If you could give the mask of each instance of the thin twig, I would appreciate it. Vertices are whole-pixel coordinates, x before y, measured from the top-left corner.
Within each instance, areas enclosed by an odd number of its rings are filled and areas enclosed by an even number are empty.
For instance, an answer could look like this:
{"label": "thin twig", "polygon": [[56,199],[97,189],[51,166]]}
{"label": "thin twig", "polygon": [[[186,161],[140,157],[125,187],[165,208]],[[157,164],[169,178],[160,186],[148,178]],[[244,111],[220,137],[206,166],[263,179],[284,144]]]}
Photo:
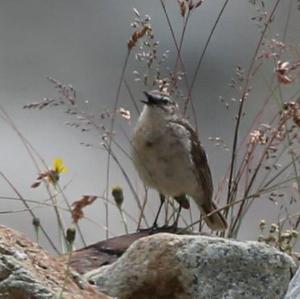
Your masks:
{"label": "thin twig", "polygon": [[189,98],[192,93],[193,88],[196,82],[197,77],[202,63],[207,50],[209,44],[217,26],[229,1],[230,0],[225,0],[225,1],[220,11],[214,24],[212,29],[211,29],[210,33],[206,42],[203,50],[198,61],[192,80],[189,90],[188,94]]}
{"label": "thin twig", "polygon": [[140,114],[140,110],[135,99],[130,87],[126,79],[124,79],[124,84],[128,92],[129,96],[136,111],[138,115]]}
{"label": "thin twig", "polygon": [[[115,101],[113,109],[113,115],[111,119],[110,134],[108,142],[108,153],[107,157],[106,174],[106,197],[108,201],[108,199],[110,180],[110,165],[111,151],[113,135],[115,120],[117,108],[119,101],[122,84],[123,83],[126,70],[130,55],[131,51],[128,49],[123,66],[119,83],[117,89]],[[107,201],[103,201],[105,202],[106,218],[106,222],[105,220],[106,226],[108,228],[109,226],[109,210],[108,206]],[[108,229],[107,229],[106,233],[106,239],[110,238],[109,237]]]}
{"label": "thin twig", "polygon": [[[238,141],[238,137],[241,119],[242,114],[246,96],[248,92],[248,88],[258,52],[263,41],[263,39],[268,28],[269,24],[273,18],[273,17],[280,2],[280,0],[277,0],[270,14],[262,32],[257,44],[254,54],[250,63],[248,72],[246,76],[245,82],[240,101],[240,104],[238,112],[236,124],[234,132],[234,136],[232,150],[231,162],[227,194],[227,205],[231,201],[231,197],[232,185],[234,175],[234,171],[236,160],[236,150]],[[226,218],[228,214],[228,208],[224,213]]]}
{"label": "thin twig", "polygon": [[[64,200],[65,203],[70,213],[71,211],[72,213],[72,208],[65,194],[59,184],[57,184],[56,187]],[[78,223],[76,222],[75,224],[77,232],[78,231],[81,241],[84,247],[85,245],[85,248],[87,244],[86,243],[82,232],[80,227]]]}
{"label": "thin twig", "polygon": [[[177,41],[174,30],[172,25],[165,5],[164,0],[160,0],[160,3],[162,7],[164,14],[166,18],[169,29],[170,30],[173,41],[176,48],[177,54],[180,61],[182,70],[184,75],[184,80],[186,87],[187,90],[189,90],[189,84],[187,74],[184,63],[183,62],[181,54],[181,51],[177,42]],[[192,111],[193,118],[195,123],[195,129],[197,133],[198,131],[198,121],[196,111],[195,109],[193,99],[191,94],[190,96],[190,100]],[[185,103],[184,106],[183,111],[184,115],[187,109],[187,105]]]}
{"label": "thin twig", "polygon": [[119,167],[123,175],[126,180],[129,187],[135,199],[139,209],[140,209],[141,216],[144,220],[147,226],[148,224],[146,218],[143,212],[143,208],[140,202],[139,198],[127,173],[120,163],[119,161],[113,152],[111,152],[111,157],[113,158],[115,162]]}
{"label": "thin twig", "polygon": [[[16,188],[12,183],[1,170],[0,173],[0,174],[10,187],[15,193],[27,209],[33,219],[38,218],[33,211],[27,202]],[[58,254],[60,254],[60,252],[46,231],[41,223],[40,222],[40,227],[43,233],[51,246],[55,251]]]}
{"label": "thin twig", "polygon": [[184,19],[184,23],[180,39],[179,43],[179,47],[177,53],[176,60],[174,68],[172,78],[173,76],[173,84],[175,88],[177,84],[177,78],[176,74],[177,72],[179,62],[181,59],[181,55],[183,42],[185,34],[189,20],[191,14],[191,10],[189,8],[186,18]]}

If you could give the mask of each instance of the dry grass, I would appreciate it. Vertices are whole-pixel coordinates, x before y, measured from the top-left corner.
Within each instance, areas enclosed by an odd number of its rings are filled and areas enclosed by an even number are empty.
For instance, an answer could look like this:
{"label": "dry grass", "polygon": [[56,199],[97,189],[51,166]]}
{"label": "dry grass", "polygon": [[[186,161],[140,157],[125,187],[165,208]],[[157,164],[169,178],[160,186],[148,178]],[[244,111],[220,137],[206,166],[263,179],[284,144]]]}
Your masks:
{"label": "dry grass", "polygon": [[[290,254],[294,254],[293,249],[297,241],[300,219],[299,208],[300,201],[299,150],[300,105],[299,94],[300,48],[295,44],[286,44],[285,39],[289,23],[289,15],[285,24],[282,40],[270,33],[280,0],[276,0],[270,8],[266,9],[263,1],[251,1],[257,14],[252,18],[261,34],[247,70],[238,65],[229,84],[236,96],[229,101],[220,96],[225,112],[231,105],[236,111],[235,126],[231,128],[232,140],[225,143],[221,137],[211,137],[210,140],[217,146],[231,153],[228,170],[215,193],[215,200],[223,205],[221,209],[229,224],[229,229],[221,237],[239,237],[240,228],[250,208],[259,199],[274,202],[278,207],[278,216],[285,210],[285,217],[278,217],[278,223],[270,224],[270,228],[266,236],[266,225],[263,221],[260,225],[262,233],[258,240],[269,243]],[[63,107],[66,114],[74,119],[66,125],[79,129],[82,133],[96,130],[101,136],[101,146],[107,153],[106,178],[106,187],[104,196],[90,195],[83,195],[81,199],[71,205],[65,195],[59,180],[59,171],[49,167],[29,142],[19,131],[12,120],[0,105],[1,118],[13,128],[20,137],[40,175],[33,183],[34,188],[45,186],[55,213],[61,237],[61,249],[66,250],[66,230],[59,205],[62,198],[72,216],[83,245],[85,245],[84,235],[80,231],[79,220],[84,217],[83,208],[94,202],[96,198],[102,198],[106,209],[105,231],[108,238],[110,218],[109,206],[114,205],[119,209],[126,232],[128,232],[126,218],[136,221],[138,230],[142,222],[147,226],[148,222],[145,211],[148,199],[147,189],[144,197],[139,195],[124,165],[123,157],[131,158],[128,149],[117,140],[115,132],[115,121],[118,117],[130,120],[131,112],[118,105],[122,86],[124,85],[137,112],[139,112],[134,90],[133,84],[142,84],[145,89],[158,89],[171,95],[178,101],[184,114],[191,112],[190,117],[197,128],[197,119],[193,103],[193,91],[207,48],[229,1],[225,1],[211,30],[190,81],[187,76],[182,49],[189,22],[203,8],[202,1],[182,0],[178,1],[178,12],[183,19],[182,32],[177,39],[165,1],[161,0],[160,3],[176,48],[175,63],[172,69],[168,64],[168,55],[175,55],[166,50],[160,49],[148,15],[143,16],[138,10],[134,8],[133,32],[128,40],[124,63],[112,110],[91,114],[81,110],[75,89],[70,85],[64,84],[53,78],[49,78],[59,96],[28,104],[23,108],[40,110],[52,107]],[[122,203],[118,202],[115,188],[111,198],[110,160],[118,166],[140,211],[140,215],[131,215],[123,207],[124,196],[122,192]],[[250,129],[245,135],[241,137],[241,129],[246,111],[246,104],[251,101],[252,93],[255,88],[256,77],[260,76],[265,66],[274,70],[267,73],[265,93],[261,95],[261,105],[257,110]],[[12,182],[1,173],[33,218],[35,228],[45,234],[52,247],[58,252],[58,248],[48,235],[31,206],[33,203],[21,196]],[[171,201],[166,204],[165,215],[166,222],[174,217],[176,208]],[[189,219],[182,219],[190,228],[200,222],[200,229],[206,229],[201,220],[194,222],[191,213]],[[267,118],[265,113],[275,101],[278,110]],[[132,56],[139,64],[139,69],[132,70],[129,61]],[[284,96],[283,88],[295,90],[294,96],[288,98]],[[134,83],[127,79],[128,73],[134,73]],[[82,143],[86,148],[94,145]],[[292,187],[296,192],[290,193]],[[117,155],[121,150],[122,156]]]}

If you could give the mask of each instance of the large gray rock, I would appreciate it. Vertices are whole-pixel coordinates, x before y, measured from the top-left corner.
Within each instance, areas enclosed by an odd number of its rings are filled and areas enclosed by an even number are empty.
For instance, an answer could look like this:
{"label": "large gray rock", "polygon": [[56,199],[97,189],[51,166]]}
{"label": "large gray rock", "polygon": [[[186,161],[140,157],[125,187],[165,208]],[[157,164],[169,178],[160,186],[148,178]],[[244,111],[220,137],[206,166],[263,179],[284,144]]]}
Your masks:
{"label": "large gray rock", "polygon": [[300,299],[300,267],[299,267],[295,275],[289,285],[287,293],[284,299]]}
{"label": "large gray rock", "polygon": [[143,299],[225,299],[282,299],[287,289],[291,276],[291,272],[295,267],[293,260],[287,255],[271,247],[261,243],[251,241],[247,242],[241,242],[214,237],[198,236],[187,236],[162,233],[141,239],[133,243],[121,258],[111,265],[87,273],[86,277],[97,285],[100,290],[114,297],[130,299],[136,298]]}

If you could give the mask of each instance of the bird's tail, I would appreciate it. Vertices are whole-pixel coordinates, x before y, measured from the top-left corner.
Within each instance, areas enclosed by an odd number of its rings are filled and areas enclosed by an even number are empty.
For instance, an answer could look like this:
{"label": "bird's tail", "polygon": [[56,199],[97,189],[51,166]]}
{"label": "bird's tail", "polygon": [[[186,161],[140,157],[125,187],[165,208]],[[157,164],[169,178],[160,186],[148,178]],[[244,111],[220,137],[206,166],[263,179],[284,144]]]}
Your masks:
{"label": "bird's tail", "polygon": [[222,231],[226,230],[228,226],[226,221],[224,217],[221,213],[220,211],[213,212],[217,209],[217,208],[216,204],[212,201],[211,202],[202,204],[200,207],[201,212],[203,213],[204,219],[209,228],[213,230]]}

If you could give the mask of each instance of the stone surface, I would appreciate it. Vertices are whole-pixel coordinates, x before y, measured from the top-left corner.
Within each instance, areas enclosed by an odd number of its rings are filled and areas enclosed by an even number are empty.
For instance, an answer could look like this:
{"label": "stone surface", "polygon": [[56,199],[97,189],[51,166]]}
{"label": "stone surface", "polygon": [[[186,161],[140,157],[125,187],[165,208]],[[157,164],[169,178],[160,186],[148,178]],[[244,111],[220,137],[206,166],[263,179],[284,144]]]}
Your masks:
{"label": "stone surface", "polygon": [[48,254],[36,244],[28,240],[21,234],[4,226],[0,226],[0,299],[41,299],[58,298],[64,284],[64,291],[61,299],[80,299],[84,298],[91,299],[108,299],[109,297],[101,293],[85,281],[74,271],[66,275],[66,262],[58,261],[53,257]]}
{"label": "stone surface", "polygon": [[295,275],[289,285],[287,293],[284,299],[300,299],[300,267],[299,267]]}
{"label": "stone surface", "polygon": [[[133,242],[143,237],[163,232],[170,232],[174,233],[174,226],[170,227],[160,227],[154,230],[152,228],[146,229],[133,233],[119,236],[115,237],[92,244],[86,247],[80,249],[73,252],[70,260],[70,264],[78,273],[83,274],[90,271],[103,266],[111,264],[116,261],[119,257],[123,255],[124,253]],[[61,255],[60,260],[64,260],[67,258]],[[185,228],[178,228],[177,231],[181,231]]]}
{"label": "stone surface", "polygon": [[114,297],[125,299],[137,298],[142,299],[221,299],[282,299],[287,289],[291,276],[291,272],[296,268],[293,260],[288,256],[267,245],[256,242],[241,242],[212,237],[198,236],[186,236],[163,233],[143,238],[133,243],[125,253],[113,264],[87,273],[86,277],[97,285],[100,290]]}

